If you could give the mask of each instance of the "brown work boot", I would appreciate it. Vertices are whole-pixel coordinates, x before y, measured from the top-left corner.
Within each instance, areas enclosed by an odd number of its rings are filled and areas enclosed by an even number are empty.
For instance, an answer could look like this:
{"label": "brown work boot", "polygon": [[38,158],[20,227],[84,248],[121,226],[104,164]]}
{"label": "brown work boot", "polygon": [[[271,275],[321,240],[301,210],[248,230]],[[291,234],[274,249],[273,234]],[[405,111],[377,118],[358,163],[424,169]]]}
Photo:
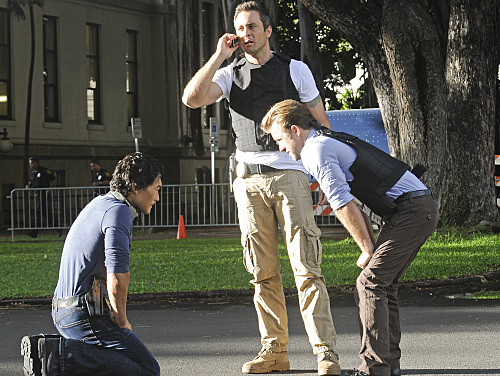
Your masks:
{"label": "brown work boot", "polygon": [[272,372],[273,371],[287,371],[290,369],[289,360],[287,353],[287,351],[280,351],[271,345],[264,345],[262,349],[254,359],[254,360],[245,363],[242,368],[242,372],[245,373],[259,374]]}
{"label": "brown work boot", "polygon": [[318,375],[340,375],[340,367],[339,363],[338,356],[333,350],[326,350],[328,351],[321,352],[317,354],[318,366]]}

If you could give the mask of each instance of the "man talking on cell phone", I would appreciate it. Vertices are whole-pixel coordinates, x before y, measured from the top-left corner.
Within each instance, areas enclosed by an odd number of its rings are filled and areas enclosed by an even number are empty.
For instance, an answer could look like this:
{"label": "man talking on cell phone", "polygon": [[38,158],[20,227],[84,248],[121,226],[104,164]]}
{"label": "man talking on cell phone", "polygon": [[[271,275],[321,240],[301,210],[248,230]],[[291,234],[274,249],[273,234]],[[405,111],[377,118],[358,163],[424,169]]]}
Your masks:
{"label": "man talking on cell phone", "polygon": [[[254,277],[251,282],[255,287],[254,301],[260,330],[262,349],[255,358],[242,366],[242,373],[267,373],[273,371],[285,371],[290,368],[288,354],[288,322],[280,270],[278,246],[279,227],[285,240],[298,291],[300,309],[310,343],[317,358],[319,375],[340,375],[340,368],[336,351],[336,335],[330,309],[330,301],[320,266],[322,254],[319,231],[314,218],[308,178],[302,165],[279,151],[274,141],[260,130],[260,123],[267,110],[275,103],[288,98],[300,100],[320,124],[329,127],[329,122],[312,74],[307,65],[270,49],[269,41],[272,31],[269,17],[254,0],[237,5],[233,22],[237,34],[226,33],[219,39],[216,51],[209,60],[194,76],[184,90],[183,103],[192,108],[209,105],[223,98],[228,99],[236,145],[237,177],[234,182],[234,194],[237,205],[245,267]],[[245,55],[237,58],[232,65],[221,68],[222,63],[237,50],[239,45]]]}

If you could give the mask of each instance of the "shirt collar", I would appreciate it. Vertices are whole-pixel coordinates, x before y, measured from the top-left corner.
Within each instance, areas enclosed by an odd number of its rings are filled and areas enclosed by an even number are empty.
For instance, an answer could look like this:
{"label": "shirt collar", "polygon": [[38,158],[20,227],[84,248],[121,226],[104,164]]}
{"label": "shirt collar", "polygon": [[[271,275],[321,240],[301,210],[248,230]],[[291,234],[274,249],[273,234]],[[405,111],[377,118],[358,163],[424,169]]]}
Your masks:
{"label": "shirt collar", "polygon": [[110,191],[111,194],[117,199],[125,203],[129,208],[132,215],[132,218],[133,220],[139,216],[137,209],[132,205],[128,199],[119,192],[117,191]]}
{"label": "shirt collar", "polygon": [[311,129],[311,130],[306,140],[306,142],[316,134],[317,130],[318,129],[312,128]]}

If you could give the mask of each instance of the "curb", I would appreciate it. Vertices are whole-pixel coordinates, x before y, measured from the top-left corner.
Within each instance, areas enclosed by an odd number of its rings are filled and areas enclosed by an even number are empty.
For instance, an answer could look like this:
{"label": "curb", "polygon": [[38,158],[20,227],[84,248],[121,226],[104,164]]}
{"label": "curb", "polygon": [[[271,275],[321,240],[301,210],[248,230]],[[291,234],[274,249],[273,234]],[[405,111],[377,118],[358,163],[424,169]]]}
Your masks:
{"label": "curb", "polygon": [[[153,301],[170,300],[174,299],[178,300],[205,299],[240,298],[253,297],[254,289],[244,289],[242,290],[222,290],[200,291],[172,292],[137,294],[129,294],[128,299],[128,303],[144,303]],[[414,289],[433,288],[455,286],[461,286],[469,284],[483,284],[487,282],[500,282],[500,270],[490,271],[482,274],[449,278],[441,280],[432,280],[408,282],[403,282],[397,285],[401,289]],[[44,306],[51,305],[52,297],[35,298],[0,299],[0,306]],[[355,289],[355,285],[344,285],[340,286],[331,286],[327,288],[330,295],[339,295],[353,293]],[[297,295],[297,288],[285,288],[284,292],[286,296]]]}

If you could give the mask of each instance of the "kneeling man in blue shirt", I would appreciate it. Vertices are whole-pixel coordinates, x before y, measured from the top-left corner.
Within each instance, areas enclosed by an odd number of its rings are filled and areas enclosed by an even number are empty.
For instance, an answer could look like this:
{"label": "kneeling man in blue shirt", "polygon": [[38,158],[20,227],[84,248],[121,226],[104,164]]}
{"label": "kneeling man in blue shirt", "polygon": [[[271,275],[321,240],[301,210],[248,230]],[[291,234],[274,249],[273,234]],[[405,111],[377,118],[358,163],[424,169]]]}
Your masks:
{"label": "kneeling man in blue shirt", "polygon": [[[400,376],[400,340],[401,336],[396,283],[415,258],[420,248],[435,229],[438,221],[438,206],[429,190],[410,170],[408,165],[354,136],[340,132],[335,132],[318,124],[304,105],[293,100],[285,100],[274,105],[265,116],[261,124],[262,129],[271,135],[278,144],[280,151],[286,152],[295,160],[301,160],[305,168],[319,183],[337,217],[355,240],[362,252],[356,264],[363,269],[356,281],[355,298],[357,302],[362,346],[360,351],[361,365],[349,374],[355,376]],[[372,237],[361,212],[354,201],[355,197],[383,218],[383,224],[376,242]]]}
{"label": "kneeling man in blue shirt", "polygon": [[69,230],[62,253],[58,282],[52,303],[52,318],[60,336],[28,336],[23,338],[22,347],[25,358],[34,359],[25,363],[25,374],[34,375],[68,376],[83,375],[137,375],[152,376],[161,375],[158,363],[146,347],[133,332],[126,314],[126,306],[130,276],[129,270],[130,250],[133,222],[139,212],[149,214],[153,206],[159,199],[159,191],[162,185],[161,176],[163,168],[159,160],[137,152],[128,155],[117,164],[110,183],[110,192],[95,198],[83,209]]}

